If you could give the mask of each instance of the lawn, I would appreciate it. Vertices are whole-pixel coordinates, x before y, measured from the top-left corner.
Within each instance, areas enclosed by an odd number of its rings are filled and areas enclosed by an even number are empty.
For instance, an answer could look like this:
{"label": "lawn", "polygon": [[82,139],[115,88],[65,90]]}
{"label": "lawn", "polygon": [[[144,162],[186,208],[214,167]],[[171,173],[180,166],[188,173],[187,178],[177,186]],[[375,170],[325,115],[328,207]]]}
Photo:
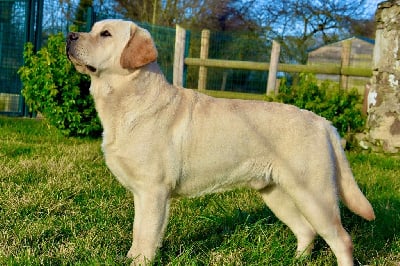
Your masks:
{"label": "lawn", "polygon": [[[65,138],[43,120],[25,119],[0,117],[0,265],[129,265],[130,261],[125,256],[131,245],[131,230],[134,212],[132,195],[118,183],[105,166],[100,147],[100,140]],[[293,258],[296,245],[294,235],[263,204],[257,194],[249,190],[244,189],[220,194],[210,195],[194,199],[177,199],[172,202],[170,220],[163,243],[154,265],[335,265],[335,258],[323,240],[318,238],[311,257],[300,261]],[[354,254],[357,263],[364,265],[400,265],[400,157],[352,151],[348,154],[356,179],[374,207],[377,218],[373,223],[365,221],[342,207],[343,224],[352,236],[355,248]]]}

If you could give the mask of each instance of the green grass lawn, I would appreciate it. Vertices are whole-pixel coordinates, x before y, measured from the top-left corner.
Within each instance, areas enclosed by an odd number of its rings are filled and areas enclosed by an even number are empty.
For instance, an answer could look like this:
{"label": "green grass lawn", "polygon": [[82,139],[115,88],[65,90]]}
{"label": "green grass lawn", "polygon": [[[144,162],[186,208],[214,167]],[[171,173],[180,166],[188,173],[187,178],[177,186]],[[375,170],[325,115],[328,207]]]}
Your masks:
{"label": "green grass lawn", "polygon": [[[44,120],[22,119],[0,117],[0,265],[129,265],[130,261],[124,257],[131,246],[131,231],[134,213],[132,196],[118,183],[105,166],[100,148],[100,140],[65,138],[47,124]],[[221,194],[216,194],[194,199],[175,199],[171,206],[170,220],[163,243],[154,265],[335,265],[335,258],[323,240],[318,238],[311,257],[300,261],[293,258],[296,246],[295,238],[288,228],[275,218],[255,192],[243,189]],[[353,151],[348,154],[357,180],[374,207],[377,218],[373,223],[365,221],[342,207],[343,224],[353,237],[355,249],[355,258],[361,265],[400,265],[400,157],[388,156]]]}

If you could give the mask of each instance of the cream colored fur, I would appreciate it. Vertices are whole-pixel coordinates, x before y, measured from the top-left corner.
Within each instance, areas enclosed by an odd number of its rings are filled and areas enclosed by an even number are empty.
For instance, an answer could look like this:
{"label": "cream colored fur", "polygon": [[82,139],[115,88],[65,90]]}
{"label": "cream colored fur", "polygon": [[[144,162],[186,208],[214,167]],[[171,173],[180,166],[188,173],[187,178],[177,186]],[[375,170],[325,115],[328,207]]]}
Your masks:
{"label": "cream colored fur", "polygon": [[162,239],[167,222],[170,198],[180,196],[196,196],[238,187],[250,187],[259,191],[266,204],[283,222],[289,226],[298,239],[297,255],[309,253],[316,233],[322,236],[337,257],[338,264],[344,266],[353,265],[352,244],[350,237],[341,224],[337,194],[352,211],[369,220],[375,219],[373,209],[356,184],[335,129],[324,119],[310,112],[288,105],[255,101],[216,99],[191,90],[172,86],[165,79],[156,62],[157,52],[149,33],[131,22],[118,20],[105,20],[95,24],[90,33],[69,33],[67,43],[67,53],[77,70],[91,76],[91,90],[104,130],[102,147],[107,165],[120,182],[134,194],[135,215],[133,229],[133,244],[127,255],[135,259],[133,264],[142,264],[153,259]]}

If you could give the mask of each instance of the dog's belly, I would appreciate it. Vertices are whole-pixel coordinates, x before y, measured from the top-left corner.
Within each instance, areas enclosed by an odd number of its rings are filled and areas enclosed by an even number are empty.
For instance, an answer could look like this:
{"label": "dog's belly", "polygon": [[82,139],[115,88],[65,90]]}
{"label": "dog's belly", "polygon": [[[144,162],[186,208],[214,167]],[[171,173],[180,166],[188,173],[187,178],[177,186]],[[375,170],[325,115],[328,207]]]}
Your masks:
{"label": "dog's belly", "polygon": [[[269,159],[263,156],[255,156],[251,158],[236,160],[232,157],[225,156],[199,159],[193,160],[162,160],[162,163],[155,163],[159,157],[154,157],[151,163],[138,163],[137,158],[124,156],[119,152],[105,151],[105,156],[107,165],[111,171],[116,177],[120,183],[133,192],[136,190],[145,190],[155,186],[168,186],[171,190],[171,195],[175,197],[193,197],[211,193],[224,191],[239,187],[250,187],[258,190],[267,186],[272,183],[272,164]],[[171,158],[166,156],[162,158]]]}
{"label": "dog's belly", "polygon": [[239,187],[250,187],[259,190],[271,184],[272,180],[272,169],[271,165],[261,158],[252,159],[239,163],[224,164],[221,162],[217,167],[214,165],[196,165],[191,169],[183,170],[182,174],[179,178],[173,193],[174,196],[184,196],[189,197],[200,196],[206,194],[224,191]]}

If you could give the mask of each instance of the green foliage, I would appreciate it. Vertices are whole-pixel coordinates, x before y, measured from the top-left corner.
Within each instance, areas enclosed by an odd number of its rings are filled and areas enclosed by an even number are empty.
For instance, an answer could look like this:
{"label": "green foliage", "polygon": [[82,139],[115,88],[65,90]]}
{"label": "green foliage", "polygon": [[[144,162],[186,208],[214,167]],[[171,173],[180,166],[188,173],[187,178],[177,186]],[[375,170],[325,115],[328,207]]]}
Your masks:
{"label": "green foliage", "polygon": [[93,101],[89,92],[90,82],[89,77],[78,73],[65,55],[65,40],[63,35],[60,33],[49,37],[47,47],[43,48],[35,54],[31,43],[27,43],[24,49],[24,66],[20,68],[18,72],[23,83],[23,88],[22,93],[26,100],[26,102],[32,111],[40,112],[48,119],[51,124],[60,130],[64,135],[73,136],[98,136],[101,131],[101,125],[95,110]]}
{"label": "green foliage", "polygon": [[276,101],[297,106],[300,108],[309,110],[331,121],[338,130],[342,137],[347,133],[362,132],[365,123],[365,119],[362,114],[361,107],[362,97],[355,89],[349,91],[339,89],[336,83],[325,81],[321,83],[317,81],[314,75],[308,74],[300,74],[297,84],[293,85],[289,85],[286,79],[282,80],[279,90],[279,94],[273,97],[262,94],[241,93],[235,92],[207,90],[203,92],[214,97],[238,99]]}
{"label": "green foliage", "polygon": [[309,110],[331,121],[333,125],[337,128],[341,136],[343,136],[349,132],[357,132],[362,131],[365,121],[361,111],[361,105],[362,99],[357,90],[343,90],[339,89],[338,85],[332,82],[325,81],[321,83],[318,82],[314,75],[304,73],[299,75],[299,79],[297,84],[288,87],[286,79],[282,80],[279,90],[279,93],[274,100],[294,105],[300,108]]}

